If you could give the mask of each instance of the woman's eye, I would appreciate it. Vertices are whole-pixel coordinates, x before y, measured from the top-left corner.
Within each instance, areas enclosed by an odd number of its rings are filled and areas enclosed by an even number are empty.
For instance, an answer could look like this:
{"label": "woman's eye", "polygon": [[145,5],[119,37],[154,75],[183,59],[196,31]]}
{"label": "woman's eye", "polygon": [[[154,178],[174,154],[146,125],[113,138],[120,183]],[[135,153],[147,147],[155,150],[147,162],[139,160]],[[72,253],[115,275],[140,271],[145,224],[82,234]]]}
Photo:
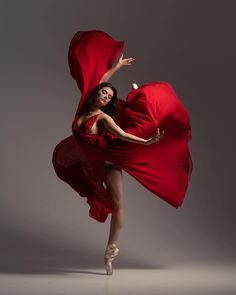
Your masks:
{"label": "woman's eye", "polygon": [[[107,91],[106,90],[102,90],[103,95],[104,94],[107,94]],[[108,96],[111,100],[112,96],[111,95]]]}

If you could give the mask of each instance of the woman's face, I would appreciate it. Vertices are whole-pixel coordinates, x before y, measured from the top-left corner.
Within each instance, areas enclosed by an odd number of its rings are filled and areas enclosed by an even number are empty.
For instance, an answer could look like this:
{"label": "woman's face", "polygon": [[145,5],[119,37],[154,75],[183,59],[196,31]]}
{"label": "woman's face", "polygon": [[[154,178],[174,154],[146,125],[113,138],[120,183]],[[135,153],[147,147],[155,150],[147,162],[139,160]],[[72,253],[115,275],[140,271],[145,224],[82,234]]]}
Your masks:
{"label": "woman's face", "polygon": [[103,107],[107,105],[111,100],[113,96],[113,90],[109,87],[102,87],[98,92],[98,93],[96,97],[96,104],[97,104],[101,107]]}

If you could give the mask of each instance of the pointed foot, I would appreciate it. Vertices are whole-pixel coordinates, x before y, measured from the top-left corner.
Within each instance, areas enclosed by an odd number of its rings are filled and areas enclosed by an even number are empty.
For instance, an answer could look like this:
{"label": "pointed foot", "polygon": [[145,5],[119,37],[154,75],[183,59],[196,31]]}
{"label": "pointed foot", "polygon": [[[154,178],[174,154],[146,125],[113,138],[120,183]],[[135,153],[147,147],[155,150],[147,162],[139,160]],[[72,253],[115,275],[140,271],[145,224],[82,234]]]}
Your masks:
{"label": "pointed foot", "polygon": [[139,88],[137,84],[136,83],[132,83],[132,89],[138,89]]}

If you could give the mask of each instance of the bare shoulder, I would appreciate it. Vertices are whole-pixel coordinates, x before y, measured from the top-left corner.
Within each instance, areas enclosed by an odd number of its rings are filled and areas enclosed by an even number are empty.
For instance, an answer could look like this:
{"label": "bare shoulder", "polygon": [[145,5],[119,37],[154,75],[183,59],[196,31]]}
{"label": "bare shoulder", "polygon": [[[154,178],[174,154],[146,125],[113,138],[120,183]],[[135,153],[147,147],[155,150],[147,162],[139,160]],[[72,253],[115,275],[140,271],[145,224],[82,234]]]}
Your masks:
{"label": "bare shoulder", "polygon": [[104,121],[102,122],[112,121],[113,120],[111,116],[107,115],[105,112],[101,112],[101,114],[99,116],[99,120]]}
{"label": "bare shoulder", "polygon": [[118,126],[112,117],[107,114],[103,112],[102,112],[99,117],[100,122],[101,121],[105,128],[106,128],[112,133],[122,139],[125,137],[125,133],[123,129]]}
{"label": "bare shoulder", "polygon": [[99,119],[102,124],[111,131],[113,131],[117,132],[117,129],[121,129],[120,128],[116,123],[112,117],[107,114],[103,112],[104,113],[100,114]]}

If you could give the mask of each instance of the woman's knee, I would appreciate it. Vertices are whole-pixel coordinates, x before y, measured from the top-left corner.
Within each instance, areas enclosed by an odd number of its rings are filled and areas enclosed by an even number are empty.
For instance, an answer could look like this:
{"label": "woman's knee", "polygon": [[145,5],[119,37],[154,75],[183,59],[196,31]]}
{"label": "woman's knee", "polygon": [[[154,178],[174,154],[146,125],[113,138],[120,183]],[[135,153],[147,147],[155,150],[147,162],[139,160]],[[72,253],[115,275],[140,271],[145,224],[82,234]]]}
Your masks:
{"label": "woman's knee", "polygon": [[122,194],[112,194],[113,204],[114,204],[114,208],[119,209],[123,209],[123,198]]}

